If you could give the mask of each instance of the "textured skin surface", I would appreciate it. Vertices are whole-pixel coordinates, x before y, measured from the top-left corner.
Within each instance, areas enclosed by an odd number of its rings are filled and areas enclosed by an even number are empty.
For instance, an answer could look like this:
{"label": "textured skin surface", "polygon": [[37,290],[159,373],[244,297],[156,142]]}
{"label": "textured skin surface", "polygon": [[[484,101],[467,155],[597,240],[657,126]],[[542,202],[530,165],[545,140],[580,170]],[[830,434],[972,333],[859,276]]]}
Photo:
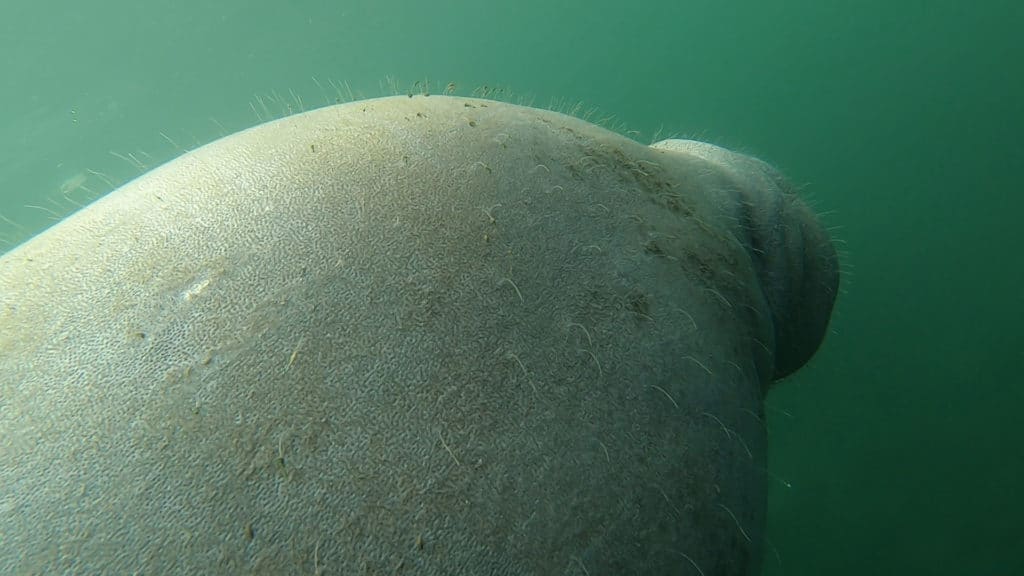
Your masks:
{"label": "textured skin surface", "polygon": [[757,569],[761,551],[766,485],[762,396],[770,381],[803,365],[822,340],[838,282],[835,252],[813,216],[768,166],[708,145],[673,140],[647,147],[577,119],[546,111],[468,98],[405,96],[349,103],[274,121],[211,143],[141,177],[0,258],[0,573],[531,574],[698,574],[740,574]]}

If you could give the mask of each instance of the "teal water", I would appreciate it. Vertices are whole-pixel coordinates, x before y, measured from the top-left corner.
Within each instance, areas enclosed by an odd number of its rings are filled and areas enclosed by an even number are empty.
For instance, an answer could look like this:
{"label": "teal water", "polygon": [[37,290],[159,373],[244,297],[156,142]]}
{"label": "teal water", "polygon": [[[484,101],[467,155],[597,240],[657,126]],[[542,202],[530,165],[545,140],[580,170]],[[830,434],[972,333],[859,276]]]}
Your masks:
{"label": "teal water", "polygon": [[745,151],[778,165],[804,188],[843,244],[844,288],[827,342],[810,365],[768,395],[771,485],[765,574],[1024,574],[1024,453],[1019,428],[1024,397],[1020,327],[1024,322],[1020,174],[1024,165],[1024,40],[1024,5],[1013,1],[681,1],[333,1],[329,2],[181,1],[34,2],[6,0],[0,10],[0,250],[15,245],[87,201],[189,148],[278,114],[333,102],[342,83],[357,96],[377,96],[427,80],[439,92],[450,82],[461,95],[483,86],[499,86],[540,106],[596,108],[642,140],[679,133]]}

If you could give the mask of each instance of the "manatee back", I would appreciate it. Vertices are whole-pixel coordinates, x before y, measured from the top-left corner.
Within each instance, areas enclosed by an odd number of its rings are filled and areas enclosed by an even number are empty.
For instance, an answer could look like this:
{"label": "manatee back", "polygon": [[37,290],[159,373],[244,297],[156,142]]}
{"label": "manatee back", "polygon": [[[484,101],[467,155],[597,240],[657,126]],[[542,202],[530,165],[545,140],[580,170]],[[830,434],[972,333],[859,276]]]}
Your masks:
{"label": "manatee back", "polygon": [[365,573],[408,571],[424,574],[676,573],[692,561],[706,574],[741,574],[759,559],[765,496],[761,387],[773,372],[771,317],[748,255],[697,174],[710,168],[682,155],[651,149],[576,119],[544,111],[466,98],[400,97],[330,107],[262,125],[201,148],[131,182],[0,259],[0,572]]}

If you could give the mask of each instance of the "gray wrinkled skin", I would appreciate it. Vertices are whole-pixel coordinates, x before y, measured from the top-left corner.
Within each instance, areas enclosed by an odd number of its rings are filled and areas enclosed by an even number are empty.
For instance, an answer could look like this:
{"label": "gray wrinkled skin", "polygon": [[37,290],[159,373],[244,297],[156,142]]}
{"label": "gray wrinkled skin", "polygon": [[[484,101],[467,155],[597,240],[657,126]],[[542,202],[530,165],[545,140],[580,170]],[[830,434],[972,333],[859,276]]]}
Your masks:
{"label": "gray wrinkled skin", "polygon": [[0,258],[0,573],[527,574],[742,574],[757,570],[762,552],[766,491],[763,395],[771,381],[803,366],[823,338],[838,283],[836,255],[825,232],[780,176],[765,164],[709,145],[672,139],[647,147],[576,118],[497,102],[454,97],[401,96],[335,106],[267,123],[207,145],[133,181]]}

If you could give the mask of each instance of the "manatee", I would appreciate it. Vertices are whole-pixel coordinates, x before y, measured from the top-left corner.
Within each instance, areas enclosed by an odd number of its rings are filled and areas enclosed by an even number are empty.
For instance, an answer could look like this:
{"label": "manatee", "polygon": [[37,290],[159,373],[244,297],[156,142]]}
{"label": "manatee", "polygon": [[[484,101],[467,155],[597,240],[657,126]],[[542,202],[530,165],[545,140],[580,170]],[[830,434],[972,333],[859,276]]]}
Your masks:
{"label": "manatee", "polygon": [[763,551],[767,479],[764,398],[770,384],[800,368],[817,351],[826,331],[839,279],[836,253],[825,229],[779,173],[764,162],[705,143],[671,139],[648,146],[571,116],[506,103],[452,96],[399,96],[329,106],[256,126],[187,153],[101,198],[0,258],[0,572],[102,574],[703,574],[756,573]]}

